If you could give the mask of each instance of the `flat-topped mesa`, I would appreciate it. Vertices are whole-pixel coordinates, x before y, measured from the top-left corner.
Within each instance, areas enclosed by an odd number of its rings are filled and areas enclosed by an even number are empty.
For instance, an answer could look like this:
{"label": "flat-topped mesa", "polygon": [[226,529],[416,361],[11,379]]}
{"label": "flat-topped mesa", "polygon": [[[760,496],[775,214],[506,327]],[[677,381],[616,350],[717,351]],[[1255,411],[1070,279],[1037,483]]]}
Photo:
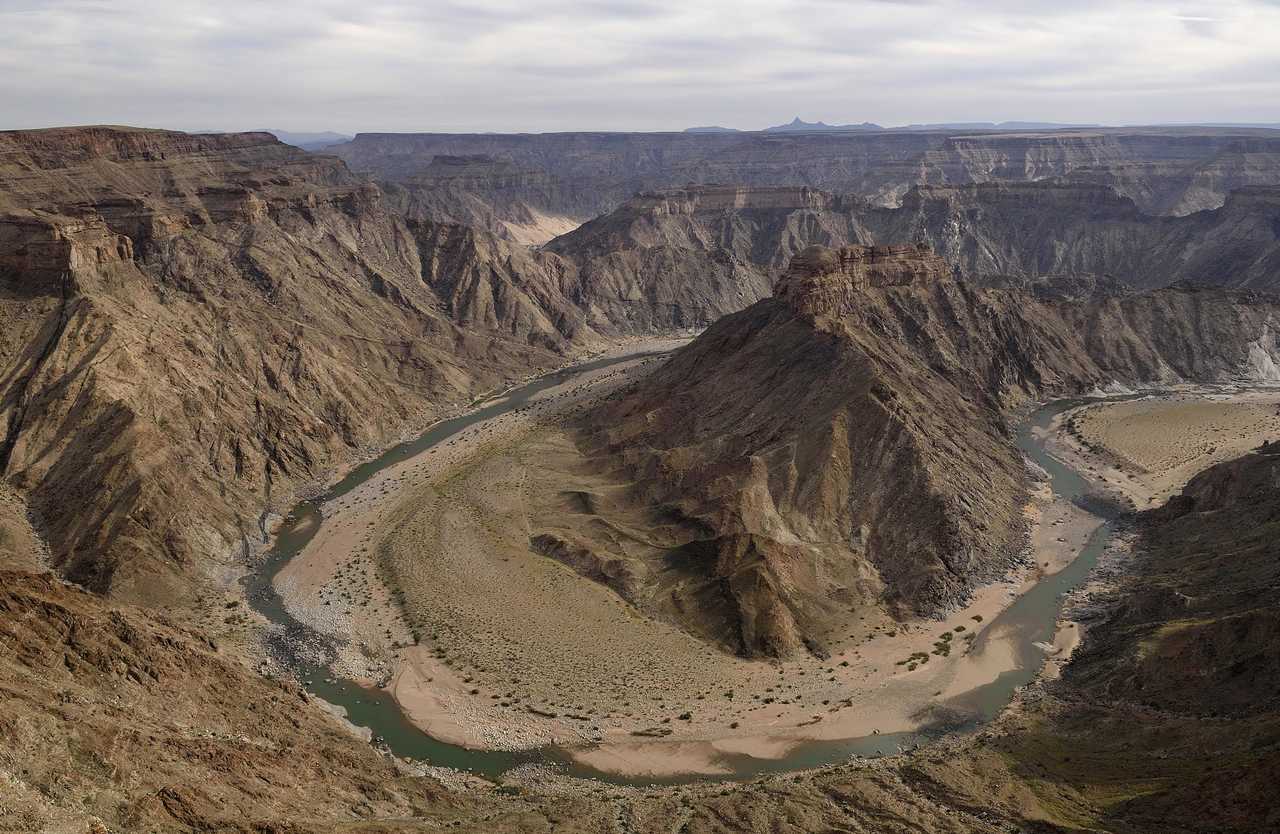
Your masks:
{"label": "flat-topped mesa", "polygon": [[167,130],[111,126],[85,126],[0,132],[0,161],[23,161],[42,169],[56,169],[95,160],[116,162],[138,160],[163,160],[174,155],[183,156],[206,154],[282,145],[272,134],[263,132],[215,134],[192,134]]}
{"label": "flat-topped mesa", "polygon": [[775,287],[775,295],[797,311],[811,315],[839,315],[849,312],[858,305],[861,294],[868,290],[924,284],[951,279],[952,271],[948,264],[925,244],[874,246],[852,245],[836,249],[813,245],[794,256],[788,270]]}
{"label": "flat-topped mesa", "polygon": [[639,193],[628,203],[634,210],[659,215],[687,215],[696,213],[747,210],[825,210],[831,207],[835,200],[832,195],[820,190],[807,187],[751,187],[716,185],[691,185],[681,188]]}
{"label": "flat-topped mesa", "polygon": [[141,215],[148,215],[147,226],[158,218],[161,226],[185,227],[234,216],[253,221],[273,202],[315,198],[315,193],[337,201],[371,188],[336,158],[310,154],[263,132],[228,134],[188,134],[175,131],[114,127],[86,127],[0,132],[0,214],[59,214],[78,217],[91,210],[102,214],[113,228],[136,236]]}

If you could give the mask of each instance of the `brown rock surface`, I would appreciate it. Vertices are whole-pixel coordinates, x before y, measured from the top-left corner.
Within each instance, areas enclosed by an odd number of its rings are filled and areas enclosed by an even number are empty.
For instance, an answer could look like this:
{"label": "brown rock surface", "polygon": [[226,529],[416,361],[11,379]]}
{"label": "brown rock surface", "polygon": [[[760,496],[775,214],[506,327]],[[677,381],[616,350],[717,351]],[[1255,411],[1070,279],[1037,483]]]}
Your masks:
{"label": "brown rock surface", "polygon": [[[688,542],[663,556],[679,570],[700,577],[663,603],[677,623],[699,608],[716,622],[697,631],[735,635],[726,642],[743,652],[786,655],[806,647],[817,653],[843,610],[881,598],[898,613],[926,614],[948,608],[1011,564],[1022,545],[1023,464],[1009,441],[1005,414],[1029,400],[1076,393],[1117,383],[1129,385],[1267,378],[1254,352],[1273,357],[1280,351],[1273,328],[1280,305],[1272,296],[1180,288],[1078,301],[1052,300],[1020,290],[984,290],[954,279],[946,263],[923,247],[809,249],[797,256],[773,297],[723,319],[624,396],[581,421],[582,446],[599,470],[628,472],[633,500],[656,518],[680,519]],[[606,537],[593,543],[601,557],[618,555]]]}
{"label": "brown rock surface", "polygon": [[736,279],[745,291],[741,296],[747,303],[768,293],[764,290],[785,271],[792,258],[809,245],[926,243],[973,282],[999,285],[1027,282],[1046,276],[1112,280],[1134,287],[1158,287],[1186,281],[1210,285],[1268,290],[1280,289],[1280,189],[1274,186],[1245,188],[1229,193],[1223,206],[1173,218],[1143,213],[1133,201],[1116,193],[1111,186],[1054,180],[1025,183],[996,182],[953,186],[921,185],[906,191],[898,207],[881,207],[857,197],[836,195],[809,188],[694,186],[642,194],[545,246],[587,268],[638,259],[635,252],[687,252],[686,258],[718,284]]}
{"label": "brown rock surface", "polygon": [[0,134],[0,318],[4,320],[2,410],[6,429],[0,456],[7,480],[30,498],[60,570],[95,589],[155,601],[180,601],[190,575],[220,570],[215,560],[256,528],[260,507],[369,444],[380,444],[444,406],[541,367],[553,366],[593,336],[566,318],[563,332],[521,292],[495,274],[487,286],[500,300],[481,328],[461,329],[424,278],[423,254],[439,257],[435,241],[416,235],[384,205],[378,190],[349,174],[338,160],[308,155],[262,134],[203,136],[113,128],[87,128]]}
{"label": "brown rock surface", "polygon": [[163,619],[134,610],[107,607],[100,599],[45,575],[0,572],[0,740],[0,763],[10,780],[1,791],[0,826],[8,830],[54,830],[93,813],[109,823],[109,830],[186,830],[208,826],[247,831],[255,821],[292,817],[317,818],[355,814],[400,815],[429,804],[447,805],[441,786],[424,779],[411,780],[317,709],[305,706],[305,695],[294,686],[277,684],[252,674],[201,636]]}

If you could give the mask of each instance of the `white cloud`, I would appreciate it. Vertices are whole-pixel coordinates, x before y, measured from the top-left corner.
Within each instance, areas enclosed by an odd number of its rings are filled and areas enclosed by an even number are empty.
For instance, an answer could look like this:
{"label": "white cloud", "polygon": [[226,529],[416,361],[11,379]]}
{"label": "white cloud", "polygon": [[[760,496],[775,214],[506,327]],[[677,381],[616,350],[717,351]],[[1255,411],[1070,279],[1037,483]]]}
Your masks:
{"label": "white cloud", "polygon": [[105,122],[179,127],[371,130],[475,130],[674,129],[711,122],[753,128],[801,116],[829,121],[907,122],[1022,119],[1124,123],[1168,121],[1277,121],[1269,104],[1280,100],[1280,5],[1262,0],[1221,0],[1203,8],[1154,0],[1058,1],[899,0],[765,2],[761,0],[594,0],[500,0],[421,2],[402,0],[276,0],[169,0],[0,0],[0,111],[9,127]]}

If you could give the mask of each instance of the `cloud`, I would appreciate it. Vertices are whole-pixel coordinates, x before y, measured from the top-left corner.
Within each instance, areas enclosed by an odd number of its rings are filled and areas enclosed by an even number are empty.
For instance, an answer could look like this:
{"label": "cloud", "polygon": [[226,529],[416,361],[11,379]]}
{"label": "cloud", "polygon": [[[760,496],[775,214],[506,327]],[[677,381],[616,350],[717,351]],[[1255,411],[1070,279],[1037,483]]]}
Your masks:
{"label": "cloud", "polygon": [[361,0],[218,0],[0,0],[0,114],[11,127],[107,122],[199,129],[474,130],[675,129],[708,122],[755,128],[800,116],[832,122],[921,122],[1022,119],[1124,123],[1171,121],[1275,121],[1264,103],[1280,99],[1280,77],[1272,70],[1280,50],[1280,7],[1275,0],[1221,0],[1203,8],[1154,0],[791,0],[616,0]]}

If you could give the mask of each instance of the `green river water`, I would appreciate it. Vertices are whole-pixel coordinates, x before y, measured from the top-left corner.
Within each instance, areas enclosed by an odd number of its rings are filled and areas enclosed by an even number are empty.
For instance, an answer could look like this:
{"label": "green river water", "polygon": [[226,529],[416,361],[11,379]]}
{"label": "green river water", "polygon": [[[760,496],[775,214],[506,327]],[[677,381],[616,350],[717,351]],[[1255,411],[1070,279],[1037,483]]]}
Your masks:
{"label": "green river water", "polygon": [[[728,776],[626,777],[600,772],[573,762],[564,750],[554,746],[519,752],[471,750],[437,741],[409,723],[392,697],[385,692],[333,677],[326,664],[309,658],[310,652],[290,652],[287,647],[303,643],[331,648],[334,642],[291,617],[273,586],[274,577],[288,561],[303,550],[323,523],[320,506],[351,491],[384,468],[409,459],[483,421],[526,406],[534,395],[585,372],[636,359],[632,357],[597,359],[539,378],[470,413],[435,424],[423,434],[358,467],[321,495],[298,503],[285,518],[263,562],[246,580],[250,604],[280,629],[282,654],[310,693],[345,710],[348,721],[367,729],[395,755],[496,779],[507,770],[528,763],[548,764],[567,774],[627,785],[676,784],[698,781],[745,779],[764,773],[792,771],[845,761],[854,755],[870,757],[890,754],[931,740],[940,730],[882,734],[842,740],[804,742],[779,759],[761,759],[743,755],[724,755],[721,762],[732,771]],[[1016,634],[1017,668],[947,704],[973,716],[960,729],[975,727],[995,717],[1009,703],[1017,688],[1035,679],[1045,656],[1035,643],[1052,641],[1062,596],[1081,583],[1096,563],[1113,529],[1106,522],[1094,532],[1083,551],[1065,570],[1046,578],[1018,598],[975,637],[974,649],[981,649],[988,631],[1007,626]],[[1020,449],[1049,473],[1055,493],[1069,500],[1086,492],[1086,480],[1048,454],[1031,430],[1047,425],[1055,414],[1082,401],[1052,403],[1036,412],[1019,427],[1016,440]]]}

